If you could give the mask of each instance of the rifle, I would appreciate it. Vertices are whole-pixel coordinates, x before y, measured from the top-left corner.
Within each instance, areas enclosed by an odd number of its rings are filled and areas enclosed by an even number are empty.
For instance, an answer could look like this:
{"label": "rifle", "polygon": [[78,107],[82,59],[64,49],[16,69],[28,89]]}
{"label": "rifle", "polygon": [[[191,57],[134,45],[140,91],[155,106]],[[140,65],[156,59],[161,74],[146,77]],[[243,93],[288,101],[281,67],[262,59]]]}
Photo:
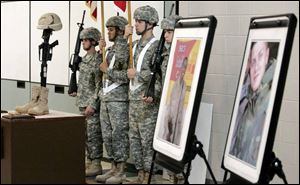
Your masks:
{"label": "rifle", "polygon": [[[47,69],[47,61],[51,61],[52,59],[52,50],[55,46],[59,44],[57,39],[56,41],[55,41],[51,44],[49,44],[50,35],[51,35],[53,30],[51,29],[44,29],[42,38],[44,39],[43,43],[39,45],[39,61],[41,61],[42,62],[41,67],[40,78],[41,76],[41,86],[46,87]],[[42,51],[42,55],[41,53]]]}
{"label": "rifle", "polygon": [[75,92],[77,93],[77,86],[76,71],[79,70],[79,64],[82,60],[82,59],[79,55],[81,45],[80,34],[83,29],[85,13],[85,9],[83,12],[82,22],[77,24],[79,27],[74,53],[71,57],[69,63],[69,67],[72,71],[71,77],[69,85],[68,94],[71,94]]}
{"label": "rifle", "polygon": [[[157,72],[160,76],[162,76],[161,72],[161,68],[160,68],[163,58],[161,55],[162,55],[164,47],[165,41],[164,35],[164,31],[163,30],[160,39],[159,44],[154,56],[155,56],[154,64],[152,65],[151,72],[151,78],[149,82],[148,83],[147,87],[145,91],[144,97],[150,97],[154,98],[155,92],[155,88],[156,76]],[[171,16],[172,12],[173,12],[174,4],[172,4],[172,5],[169,16]]]}

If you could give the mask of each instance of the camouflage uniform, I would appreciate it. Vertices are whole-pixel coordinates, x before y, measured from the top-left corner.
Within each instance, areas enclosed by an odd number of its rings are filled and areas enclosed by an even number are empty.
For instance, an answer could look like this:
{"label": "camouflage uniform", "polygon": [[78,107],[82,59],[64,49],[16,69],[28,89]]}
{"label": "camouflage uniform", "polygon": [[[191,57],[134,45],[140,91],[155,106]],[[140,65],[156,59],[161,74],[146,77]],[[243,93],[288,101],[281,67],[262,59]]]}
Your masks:
{"label": "camouflage uniform", "polygon": [[262,132],[264,128],[265,118],[270,96],[270,92],[271,88],[274,71],[276,66],[276,61],[271,59],[262,80],[260,87],[254,93],[251,87],[247,88],[248,92],[247,96],[241,100],[238,114],[237,119],[237,125],[235,129],[230,150],[230,154],[235,156],[240,159],[254,166],[256,166],[260,143],[261,143]]}
{"label": "camouflage uniform", "polygon": [[[99,69],[99,65],[101,61],[101,56],[97,53],[93,54],[87,54],[82,58],[82,62],[79,65],[79,71],[78,88],[76,105],[79,107],[79,110],[83,115],[86,107],[91,106],[95,111],[94,115],[86,118],[86,134],[87,138],[86,143],[87,158],[92,160],[99,159],[103,157],[103,144],[101,130],[100,121],[99,116],[100,102],[98,95],[101,85],[101,78]],[[88,27],[86,30],[90,30]],[[83,30],[81,34],[84,34]]]}
{"label": "camouflage uniform", "polygon": [[129,143],[128,132],[129,128],[128,117],[128,86],[129,80],[127,77],[129,50],[127,40],[122,37],[124,36],[117,36],[114,45],[108,49],[108,54],[106,59],[109,65],[114,55],[115,57],[115,61],[113,69],[108,69],[107,73],[108,81],[108,87],[114,83],[122,84],[121,85],[107,93],[104,93],[102,88],[99,95],[101,100],[101,114],[100,116],[102,131],[103,138],[107,153],[107,154],[113,161],[118,162],[126,162],[129,156]]}
{"label": "camouflage uniform", "polygon": [[166,76],[167,66],[168,68],[168,63],[169,59],[170,51],[171,46],[169,44],[165,43],[165,46],[162,54],[163,60],[162,64],[161,64],[162,80],[162,86],[164,85],[164,81]]}
{"label": "camouflage uniform", "polygon": [[80,73],[78,82],[77,105],[81,113],[84,114],[85,108],[89,106],[96,110],[95,115],[86,118],[87,126],[86,124],[87,139],[86,143],[87,151],[87,158],[92,159],[98,159],[102,158],[103,154],[103,143],[102,139],[100,122],[99,117],[99,109],[100,103],[97,95],[99,91],[101,82],[100,75],[98,68],[101,60],[100,56],[96,53],[95,55],[86,55],[82,58],[82,62],[79,65],[80,69]]}
{"label": "camouflage uniform", "polygon": [[[150,81],[151,77],[151,67],[153,63],[154,54],[158,46],[159,41],[154,41],[148,49],[145,54],[142,63],[141,67],[141,71],[136,74],[136,79],[138,83],[142,83],[142,85],[134,91],[130,90],[129,93],[129,124],[130,128],[129,131],[130,145],[133,159],[135,163],[137,170],[143,170],[150,173],[151,162],[152,164],[153,150],[152,145],[155,127],[156,122],[158,113],[159,105],[159,100],[161,88],[160,80],[157,80],[155,86],[155,96],[157,99],[152,103],[145,103],[142,99],[147,86],[148,81]],[[142,20],[147,21],[153,24],[158,22],[158,15],[155,9],[149,6],[144,6],[137,9],[134,14],[134,18],[137,20]],[[137,62],[142,50],[146,46],[148,42],[154,38],[153,34],[151,37],[143,41],[139,40],[134,42],[133,45],[137,44],[135,52],[133,57],[135,70],[137,66]]]}

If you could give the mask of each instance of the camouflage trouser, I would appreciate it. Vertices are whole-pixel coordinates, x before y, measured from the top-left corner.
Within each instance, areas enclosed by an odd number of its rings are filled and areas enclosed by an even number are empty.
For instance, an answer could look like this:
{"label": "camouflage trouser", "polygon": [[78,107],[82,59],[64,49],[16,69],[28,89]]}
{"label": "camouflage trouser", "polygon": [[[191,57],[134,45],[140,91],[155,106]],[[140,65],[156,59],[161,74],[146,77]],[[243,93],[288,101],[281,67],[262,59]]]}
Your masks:
{"label": "camouflage trouser", "polygon": [[157,104],[148,104],[141,101],[130,101],[129,106],[129,130],[130,146],[132,154],[133,159],[137,170],[141,170],[142,169],[148,172],[150,172],[153,154],[153,148],[152,146],[155,128],[158,113],[159,105]]}
{"label": "camouflage trouser", "polygon": [[107,153],[108,157],[113,160],[117,162],[126,162],[129,156],[129,145],[128,132],[129,128],[128,117],[128,102],[101,102],[100,116],[102,131],[103,139]]}
{"label": "camouflage trouser", "polygon": [[[96,159],[101,159],[103,156],[103,143],[101,129],[100,121],[99,117],[99,113],[95,113],[94,115],[86,118],[86,158],[93,160]],[[84,114],[84,108],[80,108],[79,111],[80,109],[81,114]]]}

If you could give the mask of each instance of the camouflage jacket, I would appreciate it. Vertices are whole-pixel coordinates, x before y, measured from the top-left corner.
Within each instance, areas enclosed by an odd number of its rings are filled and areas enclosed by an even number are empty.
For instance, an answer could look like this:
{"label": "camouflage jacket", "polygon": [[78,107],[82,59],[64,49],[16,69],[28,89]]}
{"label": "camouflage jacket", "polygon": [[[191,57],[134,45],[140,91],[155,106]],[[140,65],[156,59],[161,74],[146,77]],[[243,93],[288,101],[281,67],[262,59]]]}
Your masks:
{"label": "camouflage jacket", "polygon": [[108,69],[107,73],[107,77],[109,81],[108,86],[109,86],[114,83],[118,83],[121,84],[121,85],[107,93],[103,93],[103,89],[101,88],[99,92],[99,96],[102,102],[103,101],[128,101],[128,90],[129,80],[127,76],[128,63],[129,55],[129,50],[127,42],[127,40],[122,37],[118,36],[113,46],[109,47],[107,51],[108,53],[106,60],[108,61],[108,65],[109,65],[114,55],[115,57],[115,61],[114,65],[112,69]]}
{"label": "camouflage jacket", "polygon": [[[141,71],[136,74],[138,82],[143,84],[139,88],[134,91],[129,90],[129,100],[142,100],[144,94],[147,87],[147,85],[151,78],[151,68],[153,64],[154,60],[154,55],[159,43],[158,39],[150,46],[144,56],[141,68]],[[154,36],[152,36],[144,41],[140,40],[135,41],[133,44],[133,47],[136,43],[137,45],[136,50],[133,56],[134,64],[135,69],[136,69],[137,63],[139,56],[143,49],[147,44]],[[156,79],[155,90],[155,97],[156,99],[160,99],[161,88],[161,84],[160,79]],[[158,74],[157,77],[159,76]]]}
{"label": "camouflage jacket", "polygon": [[99,68],[99,65],[101,61],[101,57],[98,53],[94,53],[96,54],[90,55],[86,54],[82,59],[82,61],[79,65],[79,76],[78,85],[77,100],[76,105],[79,107],[85,107],[90,106],[96,110],[99,110],[100,104],[100,102],[98,96],[99,91],[102,85],[101,84],[101,76]]}
{"label": "camouflage jacket", "polygon": [[268,106],[270,98],[270,94],[272,85],[274,72],[276,67],[276,60],[271,60],[266,70],[262,80],[259,88],[255,92],[251,89],[250,84],[247,90],[247,95],[241,100],[238,114],[237,119],[237,126],[234,132],[233,140],[230,153],[235,156],[252,165],[256,166],[259,148],[261,142],[262,134],[265,124],[265,120]]}

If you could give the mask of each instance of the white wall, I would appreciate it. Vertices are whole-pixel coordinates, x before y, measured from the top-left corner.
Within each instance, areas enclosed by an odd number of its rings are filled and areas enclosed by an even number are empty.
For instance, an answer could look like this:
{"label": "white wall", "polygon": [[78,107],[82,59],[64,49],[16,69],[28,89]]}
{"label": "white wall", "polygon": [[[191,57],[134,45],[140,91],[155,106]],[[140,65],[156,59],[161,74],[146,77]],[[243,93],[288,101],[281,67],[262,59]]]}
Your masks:
{"label": "white wall", "polygon": [[[18,80],[29,81],[29,34],[29,2],[25,1],[20,2],[1,3],[1,79],[14,79]],[[16,11],[18,15],[16,17]]]}
{"label": "white wall", "polygon": [[[287,13],[294,13],[297,17],[299,22],[299,2],[284,1],[272,2],[263,1],[259,2],[245,1],[246,2],[220,1],[210,2],[206,1],[190,2],[181,1],[179,10],[181,15],[185,17],[190,16],[198,16],[215,15],[218,20],[218,23],[210,59],[202,101],[209,103],[213,103],[214,107],[212,131],[210,147],[209,161],[218,181],[222,181],[224,172],[221,168],[221,163],[231,116],[243,55],[249,26],[250,18],[255,16],[268,15]],[[282,161],[284,170],[289,183],[299,183],[299,29],[298,22],[286,84],[274,147],[276,154]],[[283,183],[277,176],[271,183]]]}

